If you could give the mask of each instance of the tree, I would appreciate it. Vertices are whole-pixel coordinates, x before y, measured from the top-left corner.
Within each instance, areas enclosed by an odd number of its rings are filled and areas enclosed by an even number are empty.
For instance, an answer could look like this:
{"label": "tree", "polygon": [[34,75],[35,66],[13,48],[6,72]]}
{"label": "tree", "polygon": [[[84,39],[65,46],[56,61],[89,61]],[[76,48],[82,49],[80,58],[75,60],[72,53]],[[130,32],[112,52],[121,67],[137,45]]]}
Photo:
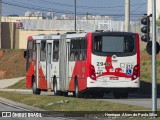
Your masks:
{"label": "tree", "polygon": [[160,14],[156,22],[157,26],[160,26]]}

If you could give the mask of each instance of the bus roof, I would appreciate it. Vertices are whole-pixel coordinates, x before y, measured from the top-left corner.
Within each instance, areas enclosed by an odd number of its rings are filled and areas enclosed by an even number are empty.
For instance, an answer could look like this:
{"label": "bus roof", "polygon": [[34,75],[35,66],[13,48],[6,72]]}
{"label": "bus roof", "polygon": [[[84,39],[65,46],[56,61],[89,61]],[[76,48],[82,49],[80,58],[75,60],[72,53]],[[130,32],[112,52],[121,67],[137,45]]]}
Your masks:
{"label": "bus roof", "polygon": [[[38,34],[40,35],[36,35],[30,36],[29,35],[28,40],[49,40],[56,39],[60,39],[61,35],[64,35],[62,34]],[[90,32],[91,33],[94,35],[134,35],[137,33],[128,32],[114,31],[106,31],[108,32],[104,31],[96,31],[94,32]],[[63,33],[66,34],[66,38],[71,39],[71,38],[80,37],[85,37],[89,32],[87,33],[83,32],[84,33]]]}

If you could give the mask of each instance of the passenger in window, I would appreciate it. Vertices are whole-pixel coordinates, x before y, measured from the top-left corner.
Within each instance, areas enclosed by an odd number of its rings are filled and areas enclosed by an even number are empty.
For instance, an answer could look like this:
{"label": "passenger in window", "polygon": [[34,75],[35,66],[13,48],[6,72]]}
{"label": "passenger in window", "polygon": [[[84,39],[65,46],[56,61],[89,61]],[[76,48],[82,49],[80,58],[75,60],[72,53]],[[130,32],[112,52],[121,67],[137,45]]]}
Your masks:
{"label": "passenger in window", "polygon": [[74,52],[71,52],[70,55],[70,59],[71,61],[74,60]]}

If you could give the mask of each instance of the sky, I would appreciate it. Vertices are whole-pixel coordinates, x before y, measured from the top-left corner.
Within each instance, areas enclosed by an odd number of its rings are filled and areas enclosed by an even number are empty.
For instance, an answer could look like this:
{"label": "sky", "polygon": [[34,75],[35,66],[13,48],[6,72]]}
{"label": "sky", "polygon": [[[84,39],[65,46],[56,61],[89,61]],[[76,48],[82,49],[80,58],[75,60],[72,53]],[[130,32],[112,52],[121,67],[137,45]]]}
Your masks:
{"label": "sky", "polygon": [[[26,11],[41,11],[45,13],[50,12],[54,12],[58,15],[59,14],[73,14],[74,12],[74,0],[2,0],[2,15],[4,16],[16,14],[16,15],[23,16]],[[120,17],[124,16],[125,7],[125,0],[76,0],[77,6],[77,14],[80,15],[86,15],[87,13],[93,15],[103,15],[115,17]],[[147,0],[130,0],[131,10],[131,18],[138,18],[138,17],[143,15],[143,14],[147,13]]]}

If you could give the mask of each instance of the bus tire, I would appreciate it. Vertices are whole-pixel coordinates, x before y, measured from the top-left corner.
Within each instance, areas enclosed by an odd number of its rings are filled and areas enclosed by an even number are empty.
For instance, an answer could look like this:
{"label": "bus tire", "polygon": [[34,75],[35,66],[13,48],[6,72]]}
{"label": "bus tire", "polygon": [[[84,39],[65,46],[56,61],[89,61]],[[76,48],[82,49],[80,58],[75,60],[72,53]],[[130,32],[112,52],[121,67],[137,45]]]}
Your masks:
{"label": "bus tire", "polygon": [[57,81],[56,78],[54,78],[53,83],[53,89],[54,95],[58,95],[57,85]]}
{"label": "bus tire", "polygon": [[76,98],[81,98],[82,96],[81,92],[79,91],[78,84],[78,80],[76,78],[75,83],[75,93],[74,93]]}
{"label": "bus tire", "polygon": [[41,90],[37,88],[36,83],[36,82],[33,78],[32,87],[33,94],[40,95],[41,91]]}

